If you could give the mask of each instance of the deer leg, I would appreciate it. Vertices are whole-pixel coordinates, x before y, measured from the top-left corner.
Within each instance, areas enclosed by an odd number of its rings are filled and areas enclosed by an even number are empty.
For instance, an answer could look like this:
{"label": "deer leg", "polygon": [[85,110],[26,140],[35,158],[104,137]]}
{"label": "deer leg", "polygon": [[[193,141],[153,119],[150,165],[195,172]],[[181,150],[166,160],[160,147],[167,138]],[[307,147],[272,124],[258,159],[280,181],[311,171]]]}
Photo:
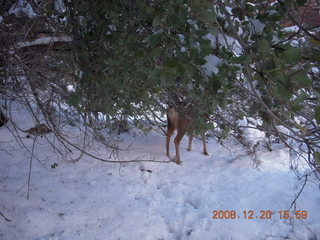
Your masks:
{"label": "deer leg", "polygon": [[209,155],[207,151],[206,144],[205,133],[202,133],[201,136],[202,136],[203,148],[203,154],[205,155]]}
{"label": "deer leg", "polygon": [[189,141],[187,151],[191,151],[192,145],[193,135],[194,135],[193,131],[192,131],[189,137]]}
{"label": "deer leg", "polygon": [[172,136],[174,131],[173,130],[168,128],[167,132],[166,143],[166,152],[169,159],[170,157],[169,148],[171,136]]}
{"label": "deer leg", "polygon": [[178,132],[174,140],[176,151],[176,162],[177,164],[181,164],[180,155],[180,143],[187,130],[186,126],[185,128],[178,129]]}
{"label": "deer leg", "polygon": [[182,139],[183,135],[182,137],[178,135],[177,135],[175,139],[174,140],[176,151],[176,164],[180,164],[179,165],[181,164],[180,155],[180,143]]}

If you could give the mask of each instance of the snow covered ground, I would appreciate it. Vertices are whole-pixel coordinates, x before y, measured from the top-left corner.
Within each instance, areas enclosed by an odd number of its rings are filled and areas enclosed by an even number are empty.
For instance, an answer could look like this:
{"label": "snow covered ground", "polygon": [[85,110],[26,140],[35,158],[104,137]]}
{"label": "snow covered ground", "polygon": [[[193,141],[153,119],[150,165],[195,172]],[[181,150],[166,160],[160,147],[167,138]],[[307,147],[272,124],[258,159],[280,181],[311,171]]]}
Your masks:
{"label": "snow covered ground", "polygon": [[[262,162],[259,168],[254,167],[252,160],[239,145],[231,141],[224,147],[216,143],[214,139],[208,139],[208,151],[210,156],[201,155],[201,141],[195,139],[192,152],[186,152],[187,138],[183,139],[181,146],[181,157],[184,163],[180,166],[173,163],[136,163],[124,165],[105,163],[85,157],[76,163],[58,161],[60,156],[53,152],[43,138],[38,137],[35,152],[48,168],[33,160],[29,200],[26,199],[30,154],[13,141],[8,128],[1,127],[0,135],[0,240],[7,240],[76,240],[80,239],[87,240],[132,240],[146,239],[155,240],[188,239],[216,239],[220,240],[265,239],[302,239],[315,240],[320,238],[320,191],[315,183],[308,183],[296,203],[296,210],[308,211],[307,219],[280,219],[279,211],[289,210],[290,205],[302,187],[303,181],[298,181],[293,172],[289,170],[289,154],[281,145],[274,145],[272,153],[262,148],[258,154]],[[122,160],[132,159],[142,156],[159,160],[167,160],[165,153],[165,136],[152,132],[145,137],[122,134],[122,146],[131,145],[132,149],[119,153]],[[214,215],[213,211],[232,211],[236,211],[236,219],[211,219]],[[270,219],[260,219],[261,211],[270,211],[274,214]],[[25,143],[31,150],[33,139],[24,139]],[[251,219],[245,219],[244,214],[251,215],[250,209],[254,212]],[[50,164],[59,163],[57,168],[51,169]],[[97,147],[94,152],[104,152],[105,150]],[[23,124],[27,124],[22,117],[19,121]],[[170,155],[174,155],[173,143]]]}

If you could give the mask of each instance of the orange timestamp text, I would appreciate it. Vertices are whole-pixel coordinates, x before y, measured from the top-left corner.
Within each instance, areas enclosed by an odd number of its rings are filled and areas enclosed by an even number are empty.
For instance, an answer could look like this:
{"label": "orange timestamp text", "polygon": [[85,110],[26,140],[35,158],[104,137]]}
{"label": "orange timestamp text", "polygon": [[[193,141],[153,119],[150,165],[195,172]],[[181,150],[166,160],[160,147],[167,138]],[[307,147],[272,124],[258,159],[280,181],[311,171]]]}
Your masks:
{"label": "orange timestamp text", "polygon": [[232,210],[214,210],[213,212],[212,210],[212,215],[211,219],[270,219],[276,217],[280,219],[306,219],[308,216],[308,212],[305,210],[298,210],[294,211],[282,210],[278,211],[264,210],[257,211],[251,210],[240,211]]}

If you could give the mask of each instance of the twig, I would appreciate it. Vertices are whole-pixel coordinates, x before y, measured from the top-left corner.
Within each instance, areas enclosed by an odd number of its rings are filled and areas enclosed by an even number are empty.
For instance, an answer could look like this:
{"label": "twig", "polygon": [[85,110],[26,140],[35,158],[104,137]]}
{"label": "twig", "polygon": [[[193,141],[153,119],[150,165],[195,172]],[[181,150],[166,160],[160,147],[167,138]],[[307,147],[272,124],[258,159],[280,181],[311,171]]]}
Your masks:
{"label": "twig", "polygon": [[310,37],[316,41],[320,42],[320,38],[317,36],[311,33],[298,22],[293,16],[288,9],[287,9],[282,1],[278,0],[277,2],[278,2],[282,9],[286,12],[287,12],[287,15],[291,21],[299,27],[299,29],[300,29]]}
{"label": "twig", "polygon": [[291,204],[289,208],[290,210],[294,204],[295,205],[296,202],[303,190],[306,184],[308,179],[308,175],[305,175],[305,180],[303,185],[298,194],[295,198],[293,202]]}
{"label": "twig", "polygon": [[1,211],[0,214],[6,221],[11,222],[11,220],[5,216]]}
{"label": "twig", "polygon": [[36,136],[33,142],[31,154],[29,168],[28,178],[27,185],[27,199],[29,199],[30,187],[31,177],[32,165],[34,153],[34,149],[37,136]]}

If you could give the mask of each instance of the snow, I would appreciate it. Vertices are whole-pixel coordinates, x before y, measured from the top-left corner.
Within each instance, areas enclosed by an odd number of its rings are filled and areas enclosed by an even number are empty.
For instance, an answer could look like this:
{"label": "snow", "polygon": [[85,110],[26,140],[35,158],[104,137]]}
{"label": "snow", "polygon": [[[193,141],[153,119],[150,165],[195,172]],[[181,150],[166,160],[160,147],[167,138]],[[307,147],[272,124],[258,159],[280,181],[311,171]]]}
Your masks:
{"label": "snow", "polygon": [[29,2],[24,6],[23,0],[19,0],[14,4],[12,5],[8,12],[10,14],[8,15],[15,14],[17,18],[22,16],[22,13],[26,14],[28,18],[33,18],[37,16],[35,12],[33,11],[32,7]]}
{"label": "snow", "polygon": [[222,64],[222,60],[221,59],[214,55],[211,54],[205,57],[206,63],[206,64],[201,67],[203,67],[206,74],[208,76],[212,75],[213,73],[216,74],[219,72],[218,67]]}
{"label": "snow", "polygon": [[54,3],[54,7],[57,12],[62,13],[66,11],[66,8],[63,0],[55,0]]}
{"label": "snow", "polygon": [[[13,139],[9,130],[13,126],[9,125],[0,129],[0,212],[12,222],[6,221],[0,214],[0,239],[9,240],[20,239],[29,240],[128,239],[168,240],[173,239],[276,239],[280,236],[284,239],[316,239],[320,234],[319,188],[309,181],[296,203],[296,210],[308,210],[308,218],[304,220],[292,219],[288,220],[280,219],[277,211],[288,209],[303,185],[290,170],[289,152],[281,145],[274,145],[272,152],[261,149],[258,153],[262,163],[258,169],[253,166],[251,158],[246,155],[243,148],[231,140],[226,143],[226,148],[220,145],[213,139],[208,139],[207,145],[210,156],[201,155],[201,141],[195,138],[192,152],[186,152],[187,136],[183,140],[181,146],[181,155],[183,162],[181,166],[171,163],[134,163],[124,165],[105,163],[85,157],[76,163],[63,161],[61,156],[52,151],[45,138],[38,137],[34,153],[49,168],[45,168],[33,159],[29,201],[26,199],[28,170],[30,161],[30,154],[20,147]],[[140,158],[148,158],[166,162],[165,149],[165,136],[155,132],[151,132],[145,136],[136,135],[128,133],[121,135],[123,141],[120,146],[126,147],[130,145],[131,149],[120,152],[120,159],[125,160]],[[257,216],[263,210],[271,210],[275,215],[270,219],[244,219],[242,211],[254,210]],[[12,113],[16,123],[24,129],[33,126],[23,109]],[[231,219],[212,219],[214,210],[235,210],[241,218]],[[107,149],[93,145],[91,150],[100,155],[109,156]],[[33,139],[23,139],[27,147],[31,150]],[[252,124],[260,124],[257,120],[249,119]],[[58,167],[54,168],[49,167],[54,163],[58,163]],[[171,142],[171,156],[175,150]],[[250,124],[247,118],[243,123]]]}
{"label": "snow", "polygon": [[[242,50],[241,46],[237,40],[227,35],[223,34],[218,34],[217,36],[219,43],[219,45],[222,45],[232,50],[236,55],[240,55],[242,51]],[[204,38],[210,40],[212,48],[215,48],[216,46],[216,36],[215,36],[210,33],[208,33],[208,34],[204,36]]]}
{"label": "snow", "polygon": [[283,28],[284,31],[289,32],[298,32],[299,31],[299,27],[295,25],[294,26],[290,26],[290,27]]}
{"label": "snow", "polygon": [[67,90],[70,92],[75,92],[75,88],[74,85],[67,85]]}
{"label": "snow", "polygon": [[266,140],[264,132],[259,130],[260,129],[256,129],[257,127],[258,126],[262,124],[262,122],[261,120],[257,120],[249,117],[243,117],[243,119],[237,121],[239,127],[241,127],[243,132],[243,136],[253,145],[258,144],[256,143],[264,141]]}
{"label": "snow", "polygon": [[319,74],[319,68],[317,67],[312,67],[311,69],[312,73],[317,74]]}
{"label": "snow", "polygon": [[266,25],[257,19],[253,19],[251,22],[251,25],[249,25],[251,29],[252,33],[261,33],[263,30],[265,26]]}
{"label": "snow", "polygon": [[276,129],[280,132],[278,133],[282,133],[289,136],[290,134],[290,130],[287,128],[281,125],[277,126],[276,125]]}
{"label": "snow", "polygon": [[233,15],[232,10],[232,8],[227,6],[226,5],[225,10],[231,15]]}

